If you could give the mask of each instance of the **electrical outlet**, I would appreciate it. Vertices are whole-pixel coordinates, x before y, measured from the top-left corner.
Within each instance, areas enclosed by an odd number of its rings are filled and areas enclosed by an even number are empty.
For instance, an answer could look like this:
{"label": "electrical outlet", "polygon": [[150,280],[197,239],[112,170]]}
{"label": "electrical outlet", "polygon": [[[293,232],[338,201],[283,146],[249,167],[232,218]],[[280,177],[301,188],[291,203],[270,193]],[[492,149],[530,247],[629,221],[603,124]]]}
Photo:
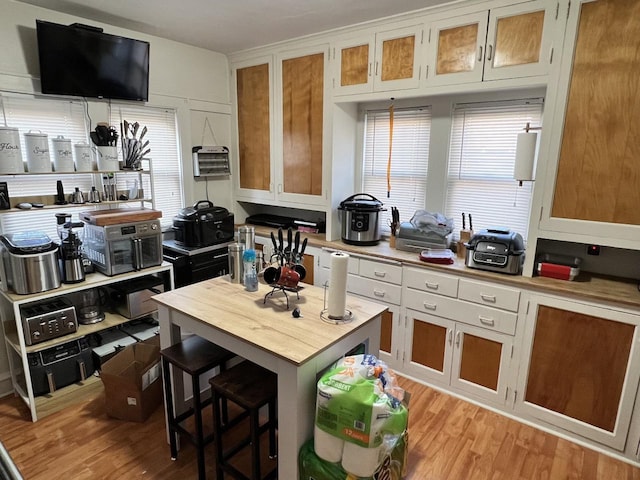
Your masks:
{"label": "electrical outlet", "polygon": [[587,254],[589,255],[598,256],[600,253],[600,247],[599,245],[595,245],[591,244],[593,245],[588,245],[587,250]]}

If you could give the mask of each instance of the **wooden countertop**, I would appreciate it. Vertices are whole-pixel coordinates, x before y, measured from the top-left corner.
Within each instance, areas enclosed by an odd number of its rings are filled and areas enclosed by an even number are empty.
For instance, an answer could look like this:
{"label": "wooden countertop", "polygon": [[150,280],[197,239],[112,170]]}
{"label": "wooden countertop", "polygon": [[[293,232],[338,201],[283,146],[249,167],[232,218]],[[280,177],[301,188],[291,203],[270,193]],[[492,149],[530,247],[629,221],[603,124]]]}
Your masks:
{"label": "wooden countertop", "polygon": [[[347,308],[354,314],[351,322],[338,324],[326,322],[320,318],[320,313],[324,308],[324,289],[302,283],[298,301],[295,293],[288,292],[290,306],[287,311],[284,293],[277,292],[263,303],[264,296],[273,289],[260,283],[258,292],[247,292],[242,284],[231,283],[227,275],[187,286],[153,296],[154,301],[185,314],[214,328],[238,338],[294,364],[300,365],[339,341],[386,310],[384,306],[355,297],[347,296]],[[296,305],[304,317],[294,319],[292,312]]]}
{"label": "wooden countertop", "polygon": [[[406,265],[418,266],[479,280],[485,280],[539,292],[567,296],[577,299],[598,301],[620,307],[629,307],[640,310],[640,293],[637,280],[629,280],[602,276],[583,272],[573,281],[567,281],[538,276],[530,277],[519,275],[509,275],[474,269],[466,267],[463,260],[456,258],[455,263],[451,265],[442,265],[427,263],[419,260],[417,253],[398,250],[390,247],[389,242],[381,241],[377,246],[359,246],[349,245],[341,241],[326,241],[323,234],[313,234],[301,233],[301,238],[308,237],[308,245],[320,248],[328,248],[345,251],[351,254],[363,255],[389,261],[396,261]],[[277,230],[266,227],[255,227],[256,235],[269,238],[271,232]]]}

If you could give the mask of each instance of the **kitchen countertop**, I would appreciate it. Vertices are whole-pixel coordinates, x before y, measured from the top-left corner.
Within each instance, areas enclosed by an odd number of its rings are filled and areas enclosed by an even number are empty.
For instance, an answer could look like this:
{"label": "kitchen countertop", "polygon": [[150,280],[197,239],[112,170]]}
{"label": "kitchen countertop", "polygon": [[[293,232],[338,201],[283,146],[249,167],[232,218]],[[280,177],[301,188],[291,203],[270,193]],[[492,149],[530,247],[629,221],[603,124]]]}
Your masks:
{"label": "kitchen countertop", "polygon": [[[572,281],[567,281],[538,276],[530,277],[519,275],[509,275],[474,269],[466,267],[462,259],[456,258],[453,265],[441,265],[420,261],[417,253],[398,250],[391,247],[388,241],[381,241],[377,246],[357,246],[347,244],[339,240],[333,241],[328,241],[324,238],[324,234],[301,233],[301,239],[308,238],[308,246],[340,250],[345,252],[373,257],[383,260],[400,262],[406,265],[413,265],[480,280],[486,280],[498,283],[536,291],[540,293],[559,294],[577,299],[598,301],[636,309],[640,309],[640,293],[637,280],[625,279],[605,276],[582,272]],[[278,230],[266,227],[255,226],[256,235],[269,238],[271,233]]]}

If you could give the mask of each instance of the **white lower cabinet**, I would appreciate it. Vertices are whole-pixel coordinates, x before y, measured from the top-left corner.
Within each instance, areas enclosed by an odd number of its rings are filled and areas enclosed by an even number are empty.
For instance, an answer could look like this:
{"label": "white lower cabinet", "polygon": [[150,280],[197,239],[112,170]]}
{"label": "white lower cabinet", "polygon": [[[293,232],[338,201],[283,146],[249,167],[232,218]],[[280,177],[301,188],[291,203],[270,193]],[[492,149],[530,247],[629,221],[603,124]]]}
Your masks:
{"label": "white lower cabinet", "polygon": [[520,294],[519,290],[495,285],[491,283],[459,278],[455,276],[419,268],[405,267],[403,274],[405,281],[402,294],[405,331],[404,355],[402,371],[414,377],[477,399],[504,406],[507,400]]}
{"label": "white lower cabinet", "polygon": [[515,407],[519,414],[579,435],[620,451],[624,450],[640,376],[640,352],[638,347],[640,316],[634,312],[588,303],[583,303],[545,295],[533,295],[529,297]]}

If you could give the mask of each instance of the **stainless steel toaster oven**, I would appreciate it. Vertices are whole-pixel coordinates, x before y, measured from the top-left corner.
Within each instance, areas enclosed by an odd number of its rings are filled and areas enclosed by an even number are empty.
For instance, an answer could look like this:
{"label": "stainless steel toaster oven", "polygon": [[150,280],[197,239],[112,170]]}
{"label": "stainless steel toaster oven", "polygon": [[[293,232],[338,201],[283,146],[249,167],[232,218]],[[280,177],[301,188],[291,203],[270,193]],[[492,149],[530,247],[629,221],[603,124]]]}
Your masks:
{"label": "stainless steel toaster oven", "polygon": [[162,264],[162,233],[159,219],[101,226],[85,223],[84,228],[84,251],[99,272],[109,276],[135,271]]}

